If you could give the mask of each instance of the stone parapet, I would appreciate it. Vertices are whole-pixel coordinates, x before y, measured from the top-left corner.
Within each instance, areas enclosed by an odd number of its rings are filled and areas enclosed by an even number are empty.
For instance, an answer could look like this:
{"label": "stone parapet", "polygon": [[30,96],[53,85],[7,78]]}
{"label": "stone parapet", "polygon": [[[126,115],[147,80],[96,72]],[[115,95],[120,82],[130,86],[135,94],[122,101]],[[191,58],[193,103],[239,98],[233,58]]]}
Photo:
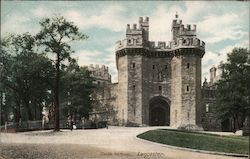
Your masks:
{"label": "stone parapet", "polygon": [[184,48],[198,48],[202,50],[205,50],[205,42],[197,38],[192,39],[188,39],[178,38],[177,41],[170,41],[167,46],[166,43],[167,42],[159,41],[157,46],[155,41],[142,42],[144,41],[141,39],[132,39],[134,38],[128,39],[127,38],[121,41],[117,41],[115,50],[117,51],[128,48],[143,48],[158,51],[156,50],[161,50],[170,51],[175,49]]}
{"label": "stone parapet", "polygon": [[159,41],[157,46],[155,41],[149,41],[149,19],[147,16],[144,20],[141,16],[139,19],[139,26],[136,25],[138,24],[133,24],[133,27],[130,26],[130,24],[127,24],[126,34],[126,38],[117,42],[116,45],[116,51],[118,51],[127,48],[144,48],[154,50],[163,50],[170,51],[177,48],[196,47],[200,49],[205,50],[205,42],[200,40],[201,39],[196,38],[196,25],[191,26],[190,24],[187,24],[186,27],[182,24],[182,20],[174,19],[172,23],[172,27],[173,39],[167,43],[163,41]]}
{"label": "stone parapet", "polygon": [[111,74],[109,73],[109,69],[108,67],[104,65],[100,65],[96,64],[96,65],[91,64],[87,67],[88,69],[91,73],[91,75],[90,76],[94,78],[97,81],[101,81],[105,82],[105,84],[111,83]]}

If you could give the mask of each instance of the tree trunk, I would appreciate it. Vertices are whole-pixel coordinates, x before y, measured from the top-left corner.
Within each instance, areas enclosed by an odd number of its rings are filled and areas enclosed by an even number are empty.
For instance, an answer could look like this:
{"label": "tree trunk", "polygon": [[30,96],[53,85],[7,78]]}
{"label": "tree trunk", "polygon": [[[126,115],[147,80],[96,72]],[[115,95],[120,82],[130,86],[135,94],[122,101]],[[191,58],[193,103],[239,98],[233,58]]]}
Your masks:
{"label": "tree trunk", "polygon": [[240,127],[241,129],[244,125],[244,124],[246,117],[246,112],[243,112],[241,116]]}
{"label": "tree trunk", "polygon": [[33,120],[33,115],[30,107],[29,98],[24,97],[24,101],[25,103],[24,104],[27,110],[28,116],[28,120],[31,121]]}
{"label": "tree trunk", "polygon": [[14,109],[14,119],[16,126],[17,130],[18,129],[20,125],[20,121],[19,123],[21,116],[21,112],[20,107],[21,109],[20,104],[20,102],[17,98],[19,97],[16,97],[15,101],[16,105],[16,108],[12,108]]}
{"label": "tree trunk", "polygon": [[237,117],[233,116],[233,129],[232,130],[234,134],[236,131],[236,118]]}
{"label": "tree trunk", "polygon": [[37,107],[37,104],[35,99],[33,103],[34,111],[34,120],[37,120],[37,109],[36,111]]}
{"label": "tree trunk", "polygon": [[55,105],[55,116],[54,131],[60,131],[60,116],[59,112],[60,114],[59,107],[59,90],[60,74],[60,64],[59,53],[57,53],[56,71],[55,88],[55,93],[54,91],[55,98],[54,96],[55,100],[54,98],[55,102],[54,103]]}
{"label": "tree trunk", "polygon": [[240,130],[241,126],[240,127],[239,117],[237,113],[236,116],[236,121],[237,125],[236,130]]}

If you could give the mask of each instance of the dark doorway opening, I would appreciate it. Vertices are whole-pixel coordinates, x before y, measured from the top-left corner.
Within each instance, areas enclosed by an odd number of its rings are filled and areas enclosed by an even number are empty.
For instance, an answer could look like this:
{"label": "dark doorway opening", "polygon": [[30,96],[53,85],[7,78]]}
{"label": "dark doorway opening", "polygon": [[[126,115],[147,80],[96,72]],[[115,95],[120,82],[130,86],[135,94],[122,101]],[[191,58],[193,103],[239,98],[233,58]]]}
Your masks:
{"label": "dark doorway opening", "polygon": [[228,132],[232,131],[231,124],[231,123],[229,119],[227,119],[221,122],[221,128],[223,132]]}
{"label": "dark doorway opening", "polygon": [[169,126],[170,124],[170,107],[167,101],[162,98],[158,97],[154,97],[150,102],[149,107],[149,125],[152,126]]}

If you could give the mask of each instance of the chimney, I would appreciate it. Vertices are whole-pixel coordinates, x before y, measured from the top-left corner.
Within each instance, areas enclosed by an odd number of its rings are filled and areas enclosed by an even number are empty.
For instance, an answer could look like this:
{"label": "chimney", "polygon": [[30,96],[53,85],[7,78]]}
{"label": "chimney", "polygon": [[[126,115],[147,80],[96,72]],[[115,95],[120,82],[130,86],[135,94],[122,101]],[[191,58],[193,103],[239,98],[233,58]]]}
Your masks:
{"label": "chimney", "polygon": [[216,68],[214,65],[210,70],[210,83],[213,84],[216,76]]}

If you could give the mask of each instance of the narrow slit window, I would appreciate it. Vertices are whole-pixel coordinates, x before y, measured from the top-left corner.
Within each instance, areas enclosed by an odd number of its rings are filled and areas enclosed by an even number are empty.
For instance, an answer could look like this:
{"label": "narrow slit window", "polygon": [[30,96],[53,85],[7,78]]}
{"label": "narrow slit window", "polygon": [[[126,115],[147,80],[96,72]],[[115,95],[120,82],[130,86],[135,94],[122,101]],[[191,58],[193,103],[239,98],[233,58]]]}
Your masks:
{"label": "narrow slit window", "polygon": [[207,103],[206,106],[206,113],[210,112],[209,111],[209,103]]}
{"label": "narrow slit window", "polygon": [[155,65],[153,65],[152,68],[155,69]]}
{"label": "narrow slit window", "polygon": [[135,68],[135,63],[132,63],[132,68]]}
{"label": "narrow slit window", "polygon": [[160,86],[158,87],[159,91],[162,91],[162,86]]}
{"label": "narrow slit window", "polygon": [[191,64],[187,63],[187,67],[189,70],[190,65]]}
{"label": "narrow slit window", "polygon": [[186,91],[189,92],[189,86],[186,86]]}

